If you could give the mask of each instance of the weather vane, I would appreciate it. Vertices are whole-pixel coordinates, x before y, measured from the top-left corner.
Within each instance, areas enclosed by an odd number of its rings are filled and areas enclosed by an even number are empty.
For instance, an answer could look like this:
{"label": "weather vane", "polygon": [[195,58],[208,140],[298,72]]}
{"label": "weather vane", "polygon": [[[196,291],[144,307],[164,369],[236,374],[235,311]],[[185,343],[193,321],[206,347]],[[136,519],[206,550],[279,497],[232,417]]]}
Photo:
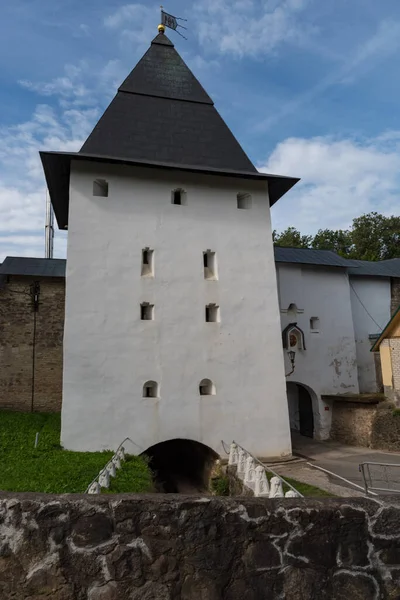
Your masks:
{"label": "weather vane", "polygon": [[177,22],[179,21],[183,21],[187,22],[187,20],[182,18],[176,17],[167,13],[163,10],[163,6],[160,6],[161,10],[161,26],[159,26],[159,30],[162,34],[164,31],[160,29],[160,27],[167,27],[174,30],[182,37],[187,40],[185,36],[179,32],[177,28],[179,27],[187,30],[187,28]]}

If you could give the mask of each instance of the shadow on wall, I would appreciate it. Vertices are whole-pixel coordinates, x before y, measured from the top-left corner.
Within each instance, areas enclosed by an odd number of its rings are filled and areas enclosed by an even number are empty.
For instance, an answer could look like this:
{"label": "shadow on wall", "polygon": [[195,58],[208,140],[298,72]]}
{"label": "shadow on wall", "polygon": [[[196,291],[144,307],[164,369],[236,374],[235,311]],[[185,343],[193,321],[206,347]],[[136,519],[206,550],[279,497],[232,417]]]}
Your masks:
{"label": "shadow on wall", "polygon": [[157,492],[172,493],[197,494],[208,491],[210,478],[213,467],[219,455],[206,445],[192,440],[174,439],[157,444],[147,449],[142,455],[149,457],[149,465],[154,474],[154,481]]}

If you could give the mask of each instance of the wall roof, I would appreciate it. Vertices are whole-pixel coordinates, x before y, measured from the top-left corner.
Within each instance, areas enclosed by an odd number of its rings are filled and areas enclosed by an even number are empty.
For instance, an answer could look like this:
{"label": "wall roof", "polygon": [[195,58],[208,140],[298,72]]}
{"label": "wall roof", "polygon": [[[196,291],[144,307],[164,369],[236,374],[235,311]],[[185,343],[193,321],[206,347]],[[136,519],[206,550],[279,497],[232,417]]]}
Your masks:
{"label": "wall roof", "polygon": [[[331,251],[321,250],[274,247],[275,263],[282,263],[327,266],[345,268],[351,276],[357,275],[368,276],[400,277],[400,259],[395,259],[377,262],[359,261],[351,261],[343,258]],[[21,275],[49,277],[65,277],[66,267],[66,259],[31,258],[25,257],[7,257],[0,266],[0,275]],[[363,263],[359,266],[354,266],[354,263]]]}
{"label": "wall roof", "polygon": [[363,276],[365,275],[370,276],[400,277],[400,258],[395,258],[393,259],[378,261],[373,261],[351,260],[352,265],[349,269],[349,275]]}
{"label": "wall roof", "polygon": [[58,277],[65,278],[66,268],[66,259],[60,259],[32,258],[24,257],[6,257],[4,261],[0,266],[0,276],[13,275],[39,277]]}
{"label": "wall roof", "polygon": [[305,264],[326,266],[343,267],[347,269],[349,275],[354,276],[398,277],[400,277],[400,258],[381,261],[371,261],[351,260],[343,258],[331,250],[324,250],[278,247],[274,247],[275,257],[275,261],[279,263]]}
{"label": "wall roof", "polygon": [[275,262],[316,265],[340,267],[348,268],[348,261],[334,252],[327,250],[320,250],[282,247],[274,246]]}

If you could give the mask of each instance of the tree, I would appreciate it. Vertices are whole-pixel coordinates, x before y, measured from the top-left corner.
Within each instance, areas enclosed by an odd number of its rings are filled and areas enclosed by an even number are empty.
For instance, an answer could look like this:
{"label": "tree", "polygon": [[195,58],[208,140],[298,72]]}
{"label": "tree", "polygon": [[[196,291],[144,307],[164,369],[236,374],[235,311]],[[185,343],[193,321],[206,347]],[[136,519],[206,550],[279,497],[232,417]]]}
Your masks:
{"label": "tree", "polygon": [[338,230],[336,231],[327,229],[323,230],[321,228],[312,240],[312,246],[314,249],[325,250],[331,250],[344,257],[348,257],[350,254],[353,246],[351,233],[347,230]]}
{"label": "tree", "polygon": [[382,260],[400,257],[400,217],[386,217],[376,212],[372,212],[354,219],[351,233],[354,246],[351,257],[371,261]]}
{"label": "tree", "polygon": [[309,248],[312,240],[312,235],[302,235],[296,228],[292,227],[288,227],[286,230],[279,234],[274,229],[273,234],[273,242],[275,246],[291,247],[304,248]]}
{"label": "tree", "polygon": [[294,227],[289,227],[281,233],[273,232],[273,245],[291,247],[331,250],[346,258],[374,261],[395,258],[400,258],[400,217],[394,216],[387,217],[376,212],[371,212],[354,219],[351,228],[347,230],[340,230],[320,229],[315,236],[304,235]]}

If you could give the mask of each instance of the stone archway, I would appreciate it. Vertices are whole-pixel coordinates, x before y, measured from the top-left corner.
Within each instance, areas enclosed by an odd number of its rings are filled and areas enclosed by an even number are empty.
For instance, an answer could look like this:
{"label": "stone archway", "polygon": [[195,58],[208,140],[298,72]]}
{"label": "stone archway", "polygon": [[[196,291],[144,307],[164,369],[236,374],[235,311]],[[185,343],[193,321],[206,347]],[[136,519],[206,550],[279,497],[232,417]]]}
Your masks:
{"label": "stone archway", "polygon": [[287,382],[287,394],[289,409],[290,426],[291,430],[297,432],[306,437],[313,438],[315,433],[315,425],[313,401],[313,391],[303,384],[295,382]]}
{"label": "stone archway", "polygon": [[154,474],[154,480],[157,491],[167,493],[180,493],[193,494],[207,492],[212,469],[219,456],[215,451],[200,442],[184,439],[174,439],[159,443],[148,448],[143,454],[148,457],[150,467]]}

